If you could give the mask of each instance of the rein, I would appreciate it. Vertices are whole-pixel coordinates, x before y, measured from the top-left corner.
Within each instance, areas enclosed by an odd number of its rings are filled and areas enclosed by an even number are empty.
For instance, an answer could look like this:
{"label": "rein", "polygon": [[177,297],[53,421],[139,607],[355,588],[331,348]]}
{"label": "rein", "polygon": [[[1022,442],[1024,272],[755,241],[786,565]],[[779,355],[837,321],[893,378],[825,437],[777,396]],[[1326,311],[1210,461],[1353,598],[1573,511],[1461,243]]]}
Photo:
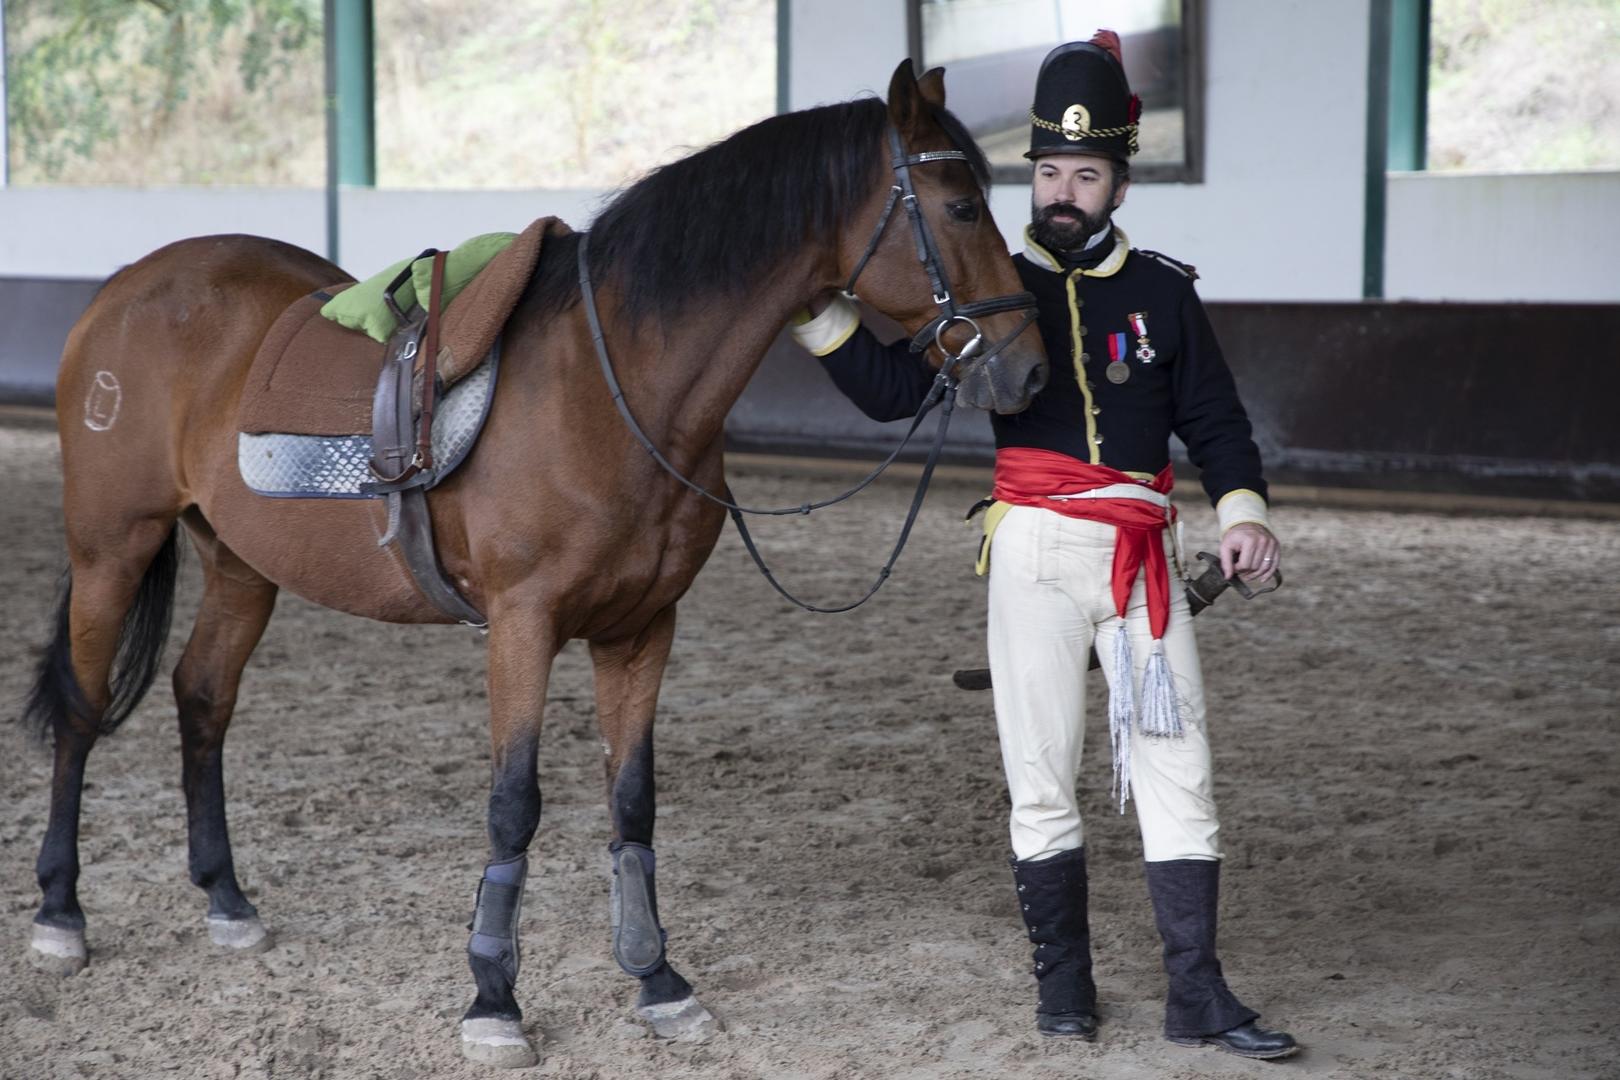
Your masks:
{"label": "rein", "polygon": [[[973,317],[1012,310],[1027,310],[1019,326],[984,353],[985,363],[1006,348],[1036,317],[1034,296],[1028,292],[960,304],[952,298],[940,254],[918,206],[909,167],[937,161],[968,161],[967,155],[958,149],[906,155],[895,127],[888,128],[892,167],[899,182],[894,185],[873,234],[846,287],[848,294],[881,241],[896,204],[904,202],[915,239],[918,258],[929,277],[933,300],[942,313],[916,333],[910,345],[912,352],[925,351],[931,338],[946,359],[899,445],[874,469],[850,489],[832,498],[791,507],[766,509],[741,506],[731,500],[728,486],[722,498],[683,475],[659,450],[634,418],[613,368],[595,299],[588,263],[589,232],[580,234],[577,262],[582,301],[599,363],[617,410],[633,436],[659,466],[689,490],[727,509],[752,560],[771,586],[786,599],[807,612],[840,614],[860,606],[872,597],[888,579],[908,539],[944,447],[955,400],[957,382],[950,374],[957,365],[980,354],[984,337]],[[845,501],[872,484],[902,453],[930,411],[943,402],[940,421],[904,523],[890,555],[863,596],[837,608],[812,605],[789,593],[776,579],[758,551],[743,515],[776,516],[804,514]],[[944,332],[955,322],[965,322],[974,335],[958,354],[952,355],[943,343]]]}

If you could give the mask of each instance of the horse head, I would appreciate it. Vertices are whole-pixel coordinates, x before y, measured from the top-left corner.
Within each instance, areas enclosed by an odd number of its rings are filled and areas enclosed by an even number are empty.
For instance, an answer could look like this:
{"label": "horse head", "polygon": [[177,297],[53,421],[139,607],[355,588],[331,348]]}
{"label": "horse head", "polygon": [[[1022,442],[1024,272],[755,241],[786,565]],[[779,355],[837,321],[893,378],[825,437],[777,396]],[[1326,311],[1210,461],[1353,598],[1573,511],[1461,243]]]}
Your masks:
{"label": "horse head", "polygon": [[[935,68],[918,79],[904,60],[891,77],[887,103],[889,131],[882,155],[893,183],[874,195],[845,238],[852,282],[859,277],[861,298],[907,328],[917,348],[927,348],[936,368],[950,359],[960,382],[959,401],[1005,414],[1022,411],[1047,380],[1048,364],[1041,338],[1031,326],[1035,301],[1024,289],[988,206],[988,164],[959,121],[945,109],[944,69]],[[869,236],[864,255],[855,247]]]}

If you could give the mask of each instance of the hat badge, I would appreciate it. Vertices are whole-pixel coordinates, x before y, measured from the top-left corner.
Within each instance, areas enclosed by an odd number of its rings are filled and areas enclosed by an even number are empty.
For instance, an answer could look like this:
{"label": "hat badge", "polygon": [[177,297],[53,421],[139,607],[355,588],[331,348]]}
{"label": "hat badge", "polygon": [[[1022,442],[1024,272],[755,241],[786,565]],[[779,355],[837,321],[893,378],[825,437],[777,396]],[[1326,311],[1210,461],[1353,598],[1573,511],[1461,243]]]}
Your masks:
{"label": "hat badge", "polygon": [[1063,135],[1071,141],[1077,141],[1087,136],[1091,129],[1091,120],[1089,110],[1083,105],[1077,103],[1069,105],[1061,119],[1060,127]]}

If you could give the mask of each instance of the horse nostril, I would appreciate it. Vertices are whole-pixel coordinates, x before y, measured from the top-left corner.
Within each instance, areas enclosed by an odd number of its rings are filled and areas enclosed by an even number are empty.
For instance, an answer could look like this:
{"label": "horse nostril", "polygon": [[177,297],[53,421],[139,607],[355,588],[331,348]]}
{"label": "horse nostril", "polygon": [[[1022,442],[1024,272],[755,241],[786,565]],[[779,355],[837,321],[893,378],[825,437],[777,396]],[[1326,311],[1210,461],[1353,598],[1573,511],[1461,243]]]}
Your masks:
{"label": "horse nostril", "polygon": [[1043,389],[1047,378],[1047,373],[1044,365],[1035,365],[1030,368],[1025,381],[1025,387],[1026,397],[1031,398]]}

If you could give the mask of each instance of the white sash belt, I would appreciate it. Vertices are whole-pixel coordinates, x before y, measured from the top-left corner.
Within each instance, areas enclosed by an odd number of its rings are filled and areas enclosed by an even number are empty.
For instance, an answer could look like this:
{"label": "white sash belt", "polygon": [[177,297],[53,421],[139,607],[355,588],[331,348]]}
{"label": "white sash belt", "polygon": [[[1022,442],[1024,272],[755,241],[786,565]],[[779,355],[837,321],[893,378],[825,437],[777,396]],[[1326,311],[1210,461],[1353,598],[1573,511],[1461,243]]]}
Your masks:
{"label": "white sash belt", "polygon": [[1046,497],[1055,500],[1094,499],[1123,498],[1147,502],[1163,508],[1169,508],[1171,499],[1167,495],[1137,484],[1114,484],[1084,492],[1048,496]]}

